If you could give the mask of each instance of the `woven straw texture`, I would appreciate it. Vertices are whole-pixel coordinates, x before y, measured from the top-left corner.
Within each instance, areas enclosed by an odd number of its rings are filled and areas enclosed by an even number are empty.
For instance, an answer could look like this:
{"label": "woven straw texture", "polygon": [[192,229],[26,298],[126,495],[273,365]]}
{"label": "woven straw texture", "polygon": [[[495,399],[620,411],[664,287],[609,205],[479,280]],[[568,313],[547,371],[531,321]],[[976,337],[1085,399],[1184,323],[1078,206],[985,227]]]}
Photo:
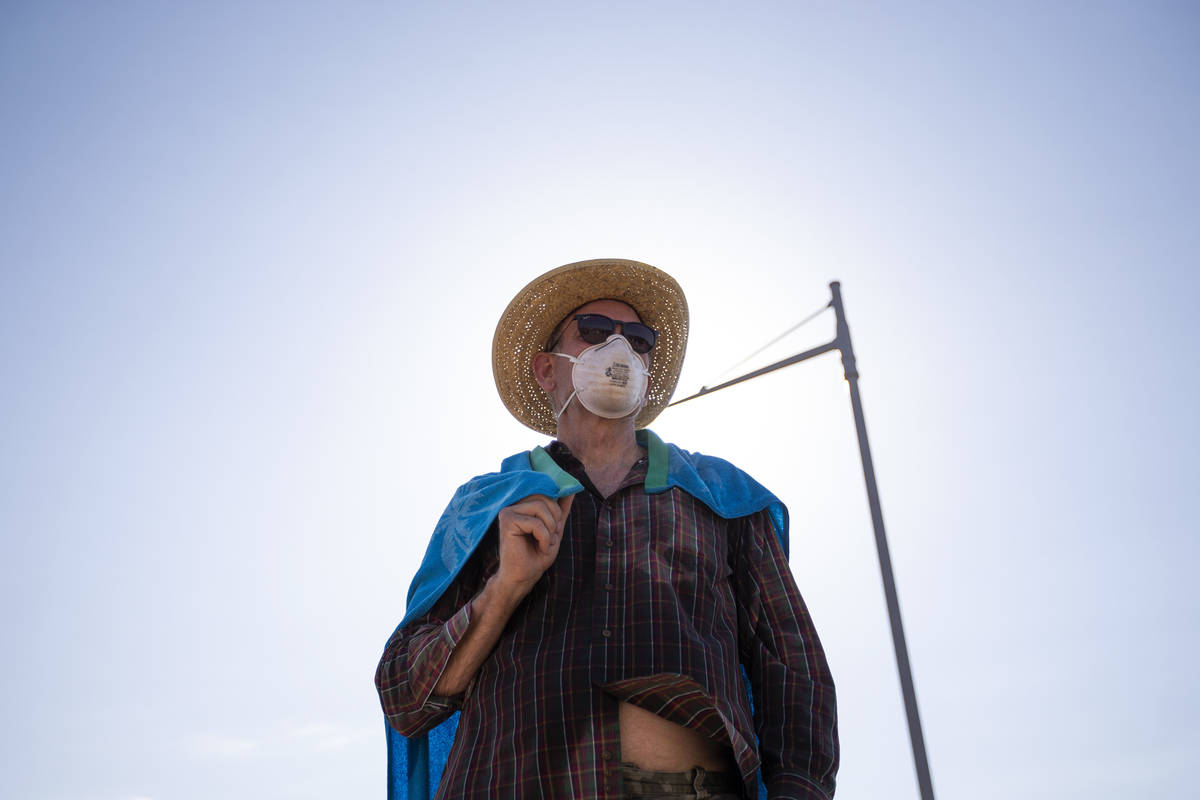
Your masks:
{"label": "woven straw texture", "polygon": [[544,349],[555,326],[571,312],[589,302],[602,299],[618,300],[632,306],[644,323],[660,332],[651,358],[648,402],[634,421],[637,428],[648,426],[666,406],[676,386],[686,349],[689,319],[686,299],[678,283],[666,273],[642,262],[619,259],[598,259],[565,265],[539,276],[517,294],[501,316],[493,338],[493,372],[497,389],[508,410],[526,426],[548,435],[556,436],[557,426],[550,399],[535,380],[532,369],[533,357]]}

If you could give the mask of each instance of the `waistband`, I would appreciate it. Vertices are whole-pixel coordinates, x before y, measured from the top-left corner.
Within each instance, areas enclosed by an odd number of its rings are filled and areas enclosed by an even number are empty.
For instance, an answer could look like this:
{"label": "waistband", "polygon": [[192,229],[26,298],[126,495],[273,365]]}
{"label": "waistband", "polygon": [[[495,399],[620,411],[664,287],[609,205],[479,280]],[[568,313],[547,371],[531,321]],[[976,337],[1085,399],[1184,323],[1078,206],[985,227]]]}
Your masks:
{"label": "waistband", "polygon": [[664,772],[644,770],[627,763],[621,765],[626,797],[642,797],[677,796],[702,798],[731,796],[739,798],[743,797],[744,785],[740,775],[729,771],[711,772],[699,767],[681,772]]}

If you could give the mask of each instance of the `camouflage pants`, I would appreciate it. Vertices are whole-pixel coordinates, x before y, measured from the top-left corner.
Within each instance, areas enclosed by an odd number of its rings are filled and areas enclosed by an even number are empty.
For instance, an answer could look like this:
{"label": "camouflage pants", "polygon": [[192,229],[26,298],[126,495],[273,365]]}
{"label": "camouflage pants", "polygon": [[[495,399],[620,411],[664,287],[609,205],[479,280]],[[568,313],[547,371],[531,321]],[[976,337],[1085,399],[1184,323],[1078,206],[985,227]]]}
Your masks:
{"label": "camouflage pants", "polygon": [[709,772],[699,767],[682,772],[659,772],[643,770],[629,764],[622,764],[625,800],[744,800],[742,779],[736,773],[724,772]]}

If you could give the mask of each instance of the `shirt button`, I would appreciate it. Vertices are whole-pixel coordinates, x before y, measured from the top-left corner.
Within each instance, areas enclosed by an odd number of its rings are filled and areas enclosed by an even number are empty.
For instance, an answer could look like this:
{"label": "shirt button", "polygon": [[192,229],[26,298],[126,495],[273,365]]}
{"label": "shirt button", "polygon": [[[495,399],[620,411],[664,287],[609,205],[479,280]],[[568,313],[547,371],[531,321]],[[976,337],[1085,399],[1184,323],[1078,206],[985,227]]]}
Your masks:
{"label": "shirt button", "polygon": [[611,583],[606,583],[604,587],[605,591],[611,592],[616,590],[615,585]]}
{"label": "shirt button", "polygon": [[612,548],[614,544],[613,538],[609,538],[605,540],[605,546]]}
{"label": "shirt button", "polygon": [[602,630],[602,636],[606,638],[607,638],[611,637],[612,633],[613,632],[609,629],[606,629]]}
{"label": "shirt button", "polygon": [[602,757],[604,761],[611,761],[613,757],[612,751],[607,750],[602,753]]}

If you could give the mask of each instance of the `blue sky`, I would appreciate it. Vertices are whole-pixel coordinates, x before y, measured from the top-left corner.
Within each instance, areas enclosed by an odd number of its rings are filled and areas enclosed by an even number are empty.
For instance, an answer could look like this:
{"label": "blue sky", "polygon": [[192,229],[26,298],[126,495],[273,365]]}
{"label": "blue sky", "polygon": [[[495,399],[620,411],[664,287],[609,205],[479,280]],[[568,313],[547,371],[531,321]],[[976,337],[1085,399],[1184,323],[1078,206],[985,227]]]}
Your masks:
{"label": "blue sky", "polygon": [[[1190,798],[1189,765],[1200,744],[1200,695],[1193,676],[1200,608],[1194,586],[1198,336],[1200,15],[1190,3],[526,3],[72,4],[47,2],[0,9],[0,585],[6,643],[0,795],[15,798],[377,797],[384,783],[382,721],[370,679],[432,525],[457,483],[542,440],[506,415],[490,377],[490,335],[503,306],[532,277],[562,263],[607,255],[644,260],[673,273],[688,294],[694,326],[680,391],[691,392],[828,300],[828,281],[842,280],[938,797]],[[849,405],[834,355],[663,413],[654,430],[681,446],[734,459],[790,504],[794,571],[816,617],[838,680],[844,753],[838,798],[917,797]],[[760,364],[832,337],[828,313],[760,357]]]}

